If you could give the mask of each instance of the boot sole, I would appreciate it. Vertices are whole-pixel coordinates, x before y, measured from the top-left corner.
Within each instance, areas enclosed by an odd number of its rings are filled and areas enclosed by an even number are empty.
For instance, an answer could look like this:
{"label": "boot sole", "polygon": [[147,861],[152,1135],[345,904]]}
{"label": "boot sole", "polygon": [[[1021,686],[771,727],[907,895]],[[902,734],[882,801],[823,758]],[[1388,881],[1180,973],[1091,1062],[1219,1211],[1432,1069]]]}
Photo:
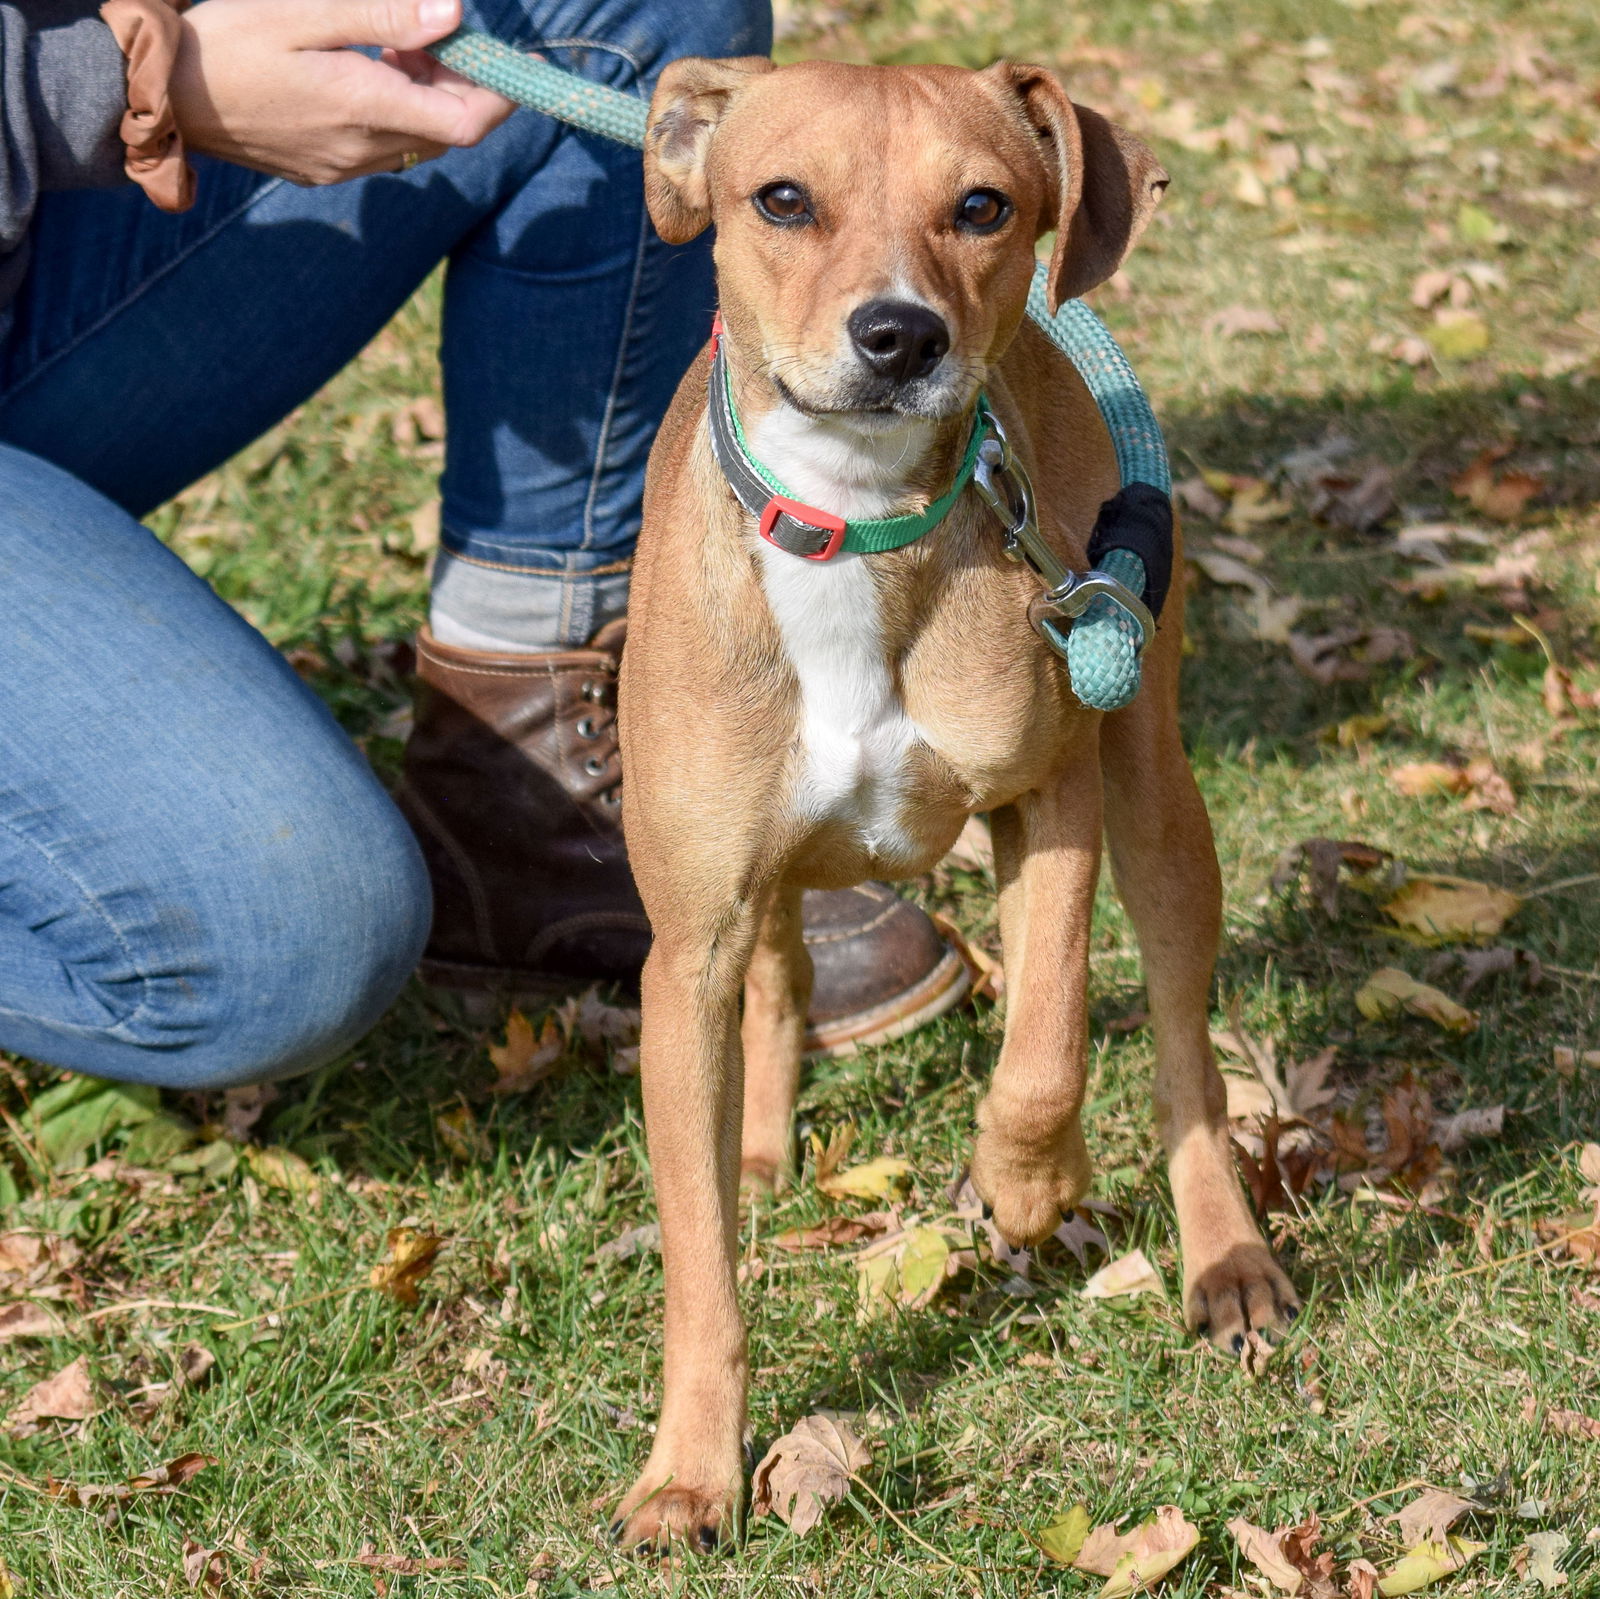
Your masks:
{"label": "boot sole", "polygon": [[[899,1038],[959,1006],[968,996],[971,984],[969,970],[954,950],[947,947],[942,958],[920,982],[883,1004],[808,1028],[804,1041],[805,1060],[847,1057],[867,1048]],[[417,972],[424,985],[453,994],[466,1020],[476,1025],[500,1021],[506,1006],[529,1007],[550,1002],[594,985],[579,980],[540,977],[526,972],[425,960]]]}

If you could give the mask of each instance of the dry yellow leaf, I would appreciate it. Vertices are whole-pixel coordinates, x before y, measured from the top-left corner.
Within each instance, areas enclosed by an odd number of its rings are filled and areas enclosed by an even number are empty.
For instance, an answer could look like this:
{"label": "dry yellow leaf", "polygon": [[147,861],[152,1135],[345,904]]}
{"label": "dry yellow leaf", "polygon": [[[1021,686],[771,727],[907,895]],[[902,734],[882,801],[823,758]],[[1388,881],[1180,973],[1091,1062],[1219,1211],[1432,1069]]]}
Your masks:
{"label": "dry yellow leaf", "polygon": [[1414,931],[1430,942],[1479,941],[1496,937],[1522,904],[1521,897],[1509,891],[1469,880],[1413,875],[1383,907],[1385,914],[1402,927]]}
{"label": "dry yellow leaf", "polygon": [[415,1305],[418,1298],[418,1285],[432,1270],[444,1241],[442,1237],[407,1227],[389,1229],[387,1236],[387,1252],[385,1258],[372,1268],[369,1280],[372,1287],[390,1294],[404,1304]]}
{"label": "dry yellow leaf", "polygon": [[1437,762],[1420,762],[1401,765],[1391,769],[1389,776],[1391,785],[1402,795],[1414,797],[1465,793],[1471,784],[1464,769]]}
{"label": "dry yellow leaf", "polygon": [[1477,1024],[1477,1014],[1460,1005],[1436,988],[1418,981],[1397,968],[1385,967],[1373,973],[1356,993],[1355,1001],[1362,1014],[1372,1020],[1384,1019],[1403,1009],[1429,1020],[1447,1031],[1461,1033],[1471,1031]]}
{"label": "dry yellow leaf", "polygon": [[1121,1297],[1135,1297],[1146,1292],[1165,1297],[1165,1290],[1161,1278],[1142,1250],[1136,1250],[1109,1262],[1090,1277],[1081,1291],[1083,1298],[1106,1299]]}
{"label": "dry yellow leaf", "polygon": [[1429,1585],[1460,1569],[1485,1549],[1488,1545],[1453,1536],[1439,1541],[1425,1541],[1416,1545],[1393,1567],[1379,1578],[1377,1590],[1385,1599],[1395,1599]]}
{"label": "dry yellow leaf", "polygon": [[834,1171],[818,1178],[816,1186],[829,1197],[875,1199],[885,1198],[908,1182],[911,1171],[910,1162],[898,1157],[882,1156],[840,1171]]}

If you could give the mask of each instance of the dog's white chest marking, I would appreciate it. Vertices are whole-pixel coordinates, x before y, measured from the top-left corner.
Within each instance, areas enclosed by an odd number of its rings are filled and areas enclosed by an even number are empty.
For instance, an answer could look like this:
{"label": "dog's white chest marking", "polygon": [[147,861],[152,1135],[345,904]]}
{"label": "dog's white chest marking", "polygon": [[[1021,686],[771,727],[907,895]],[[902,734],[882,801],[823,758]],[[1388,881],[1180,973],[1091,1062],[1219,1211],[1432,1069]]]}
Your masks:
{"label": "dog's white chest marking", "polygon": [[[878,596],[870,569],[858,554],[841,553],[828,562],[811,562],[762,544],[764,589],[800,685],[803,768],[797,801],[803,814],[813,820],[837,820],[855,826],[872,852],[887,861],[911,853],[899,826],[908,752],[921,736],[899,699],[882,638]],[[810,418],[782,404],[752,429],[752,451],[796,497],[851,519],[878,518],[888,513],[922,442],[909,431],[870,437]]]}

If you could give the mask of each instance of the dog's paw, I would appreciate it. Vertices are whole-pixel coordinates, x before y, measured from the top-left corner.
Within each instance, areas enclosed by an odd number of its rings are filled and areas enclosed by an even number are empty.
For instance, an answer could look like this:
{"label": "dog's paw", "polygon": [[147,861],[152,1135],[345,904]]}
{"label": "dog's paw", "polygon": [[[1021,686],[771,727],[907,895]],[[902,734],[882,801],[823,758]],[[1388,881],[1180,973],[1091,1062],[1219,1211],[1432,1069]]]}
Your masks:
{"label": "dog's paw", "polygon": [[1261,1333],[1270,1340],[1283,1337],[1301,1308],[1298,1295],[1264,1243],[1255,1240],[1233,1246],[1222,1258],[1197,1270],[1186,1284],[1185,1313],[1189,1328],[1225,1353],[1237,1355],[1244,1349],[1248,1333]]}
{"label": "dog's paw", "polygon": [[707,1489],[660,1478],[655,1472],[647,1471],[620,1503],[610,1529],[614,1541],[640,1555],[664,1555],[689,1551],[711,1553],[732,1537],[737,1494],[732,1488]]}
{"label": "dog's paw", "polygon": [[763,1152],[746,1152],[741,1159],[740,1186],[747,1193],[759,1196],[773,1195],[788,1186],[791,1170],[791,1162],[778,1156]]}
{"label": "dog's paw", "polygon": [[970,1174],[974,1188],[989,1210],[995,1226],[1013,1249],[1031,1246],[1050,1236],[1088,1190],[1092,1171],[1080,1128],[1074,1123],[1055,1149],[1041,1150],[1036,1144],[1022,1145],[989,1128],[981,1132],[975,1145]]}

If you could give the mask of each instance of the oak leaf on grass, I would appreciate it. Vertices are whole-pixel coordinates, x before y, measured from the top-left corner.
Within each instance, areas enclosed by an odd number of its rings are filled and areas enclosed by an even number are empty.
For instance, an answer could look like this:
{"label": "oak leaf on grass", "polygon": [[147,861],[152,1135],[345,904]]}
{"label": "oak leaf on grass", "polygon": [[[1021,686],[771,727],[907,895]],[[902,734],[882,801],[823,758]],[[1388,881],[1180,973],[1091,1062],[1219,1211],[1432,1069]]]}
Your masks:
{"label": "oak leaf on grass", "polygon": [[800,1536],[818,1526],[829,1504],[844,1500],[852,1480],[870,1464],[870,1450],[843,1419],[817,1414],[803,1418],[790,1432],[775,1440],[755,1470],[752,1481],[752,1506],[755,1516],[774,1514]]}
{"label": "oak leaf on grass", "polygon": [[80,1356],[51,1376],[34,1385],[11,1412],[7,1422],[14,1436],[28,1436],[39,1429],[39,1423],[45,1419],[80,1421],[88,1419],[98,1410],[96,1387],[90,1371],[87,1356]]}

